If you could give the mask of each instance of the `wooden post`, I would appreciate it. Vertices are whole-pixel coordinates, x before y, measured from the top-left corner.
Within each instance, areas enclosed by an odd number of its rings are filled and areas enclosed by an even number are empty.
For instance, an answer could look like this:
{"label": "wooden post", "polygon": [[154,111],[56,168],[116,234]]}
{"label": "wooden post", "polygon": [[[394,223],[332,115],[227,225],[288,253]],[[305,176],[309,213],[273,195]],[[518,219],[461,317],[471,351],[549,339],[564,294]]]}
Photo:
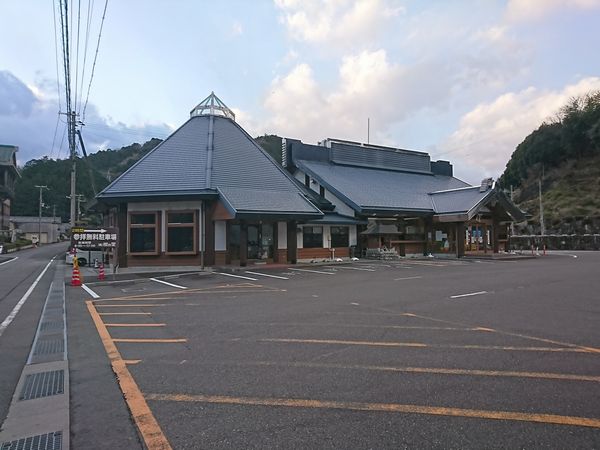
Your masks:
{"label": "wooden post", "polygon": [[240,266],[244,268],[247,264],[248,256],[248,227],[246,221],[240,221]]}
{"label": "wooden post", "polygon": [[205,205],[205,217],[204,221],[205,237],[205,244],[204,261],[205,265],[210,266],[215,265],[215,228],[213,218],[216,202],[207,203]]}
{"label": "wooden post", "polygon": [[298,263],[297,262],[297,221],[287,221],[287,258],[289,263],[294,264]]}
{"label": "wooden post", "polygon": [[120,268],[128,267],[127,260],[127,256],[128,250],[127,245],[129,229],[128,228],[128,216],[127,203],[120,203],[117,208],[117,214],[116,221],[119,234],[118,239],[116,261]]}
{"label": "wooden post", "polygon": [[457,222],[456,225],[456,241],[457,257],[459,258],[465,256],[465,226],[464,222]]}
{"label": "wooden post", "polygon": [[275,263],[279,263],[279,255],[278,248],[279,236],[278,223],[279,222],[275,221],[272,226],[273,228],[273,262]]}

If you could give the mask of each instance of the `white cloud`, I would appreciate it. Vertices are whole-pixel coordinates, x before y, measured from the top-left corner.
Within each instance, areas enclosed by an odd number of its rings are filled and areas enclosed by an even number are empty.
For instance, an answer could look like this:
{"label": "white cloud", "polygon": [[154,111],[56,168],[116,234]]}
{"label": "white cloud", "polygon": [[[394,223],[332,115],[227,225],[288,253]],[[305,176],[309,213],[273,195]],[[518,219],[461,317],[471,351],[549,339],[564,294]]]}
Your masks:
{"label": "white cloud", "polygon": [[231,37],[237,37],[243,34],[243,28],[242,24],[239,21],[235,20],[231,27],[230,33]]}
{"label": "white cloud", "polygon": [[315,44],[324,43],[347,46],[356,43],[364,44],[374,37],[387,20],[404,12],[404,8],[387,1],[375,0],[275,0],[275,4],[283,13],[281,20],[287,27],[291,37],[297,40]]}
{"label": "white cloud", "polygon": [[468,177],[468,171],[477,169],[478,175],[499,176],[503,171],[507,162],[518,144],[545,121],[552,118],[570,98],[600,89],[600,77],[589,77],[556,91],[539,89],[532,87],[516,92],[505,93],[491,102],[480,104],[462,117],[458,128],[441,147],[441,153],[434,155],[455,160],[460,158],[461,162],[455,166],[471,167],[463,172]]}
{"label": "white cloud", "polygon": [[517,21],[521,21],[536,20],[560,10],[573,9],[581,9],[586,10],[600,8],[600,0],[509,0],[506,12],[509,19]]}

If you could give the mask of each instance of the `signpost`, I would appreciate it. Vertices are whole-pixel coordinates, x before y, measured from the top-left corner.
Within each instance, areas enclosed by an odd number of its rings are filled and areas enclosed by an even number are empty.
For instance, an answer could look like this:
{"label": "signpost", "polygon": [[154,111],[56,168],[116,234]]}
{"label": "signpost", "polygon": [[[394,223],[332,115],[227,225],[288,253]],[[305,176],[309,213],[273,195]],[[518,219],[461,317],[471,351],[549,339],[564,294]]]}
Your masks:
{"label": "signpost", "polygon": [[103,227],[89,228],[81,227],[71,227],[71,246],[78,248],[100,248],[105,249],[112,248],[116,248],[118,236],[118,229],[114,227]]}

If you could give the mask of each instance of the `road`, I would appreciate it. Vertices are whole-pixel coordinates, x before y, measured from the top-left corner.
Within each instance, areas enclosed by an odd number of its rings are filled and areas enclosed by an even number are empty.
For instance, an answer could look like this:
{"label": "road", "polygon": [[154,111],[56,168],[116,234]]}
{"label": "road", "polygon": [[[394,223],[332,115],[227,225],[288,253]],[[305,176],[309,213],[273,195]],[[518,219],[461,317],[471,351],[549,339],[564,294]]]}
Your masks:
{"label": "road", "polygon": [[122,283],[89,284],[100,298],[93,301],[82,289],[68,289],[69,336],[72,370],[72,443],[75,448],[138,448],[136,428],[149,448],[304,448],[600,448],[600,313],[600,252],[570,255],[560,254],[520,261],[442,261],[361,262],[347,266],[249,270],[227,274],[195,275]]}
{"label": "road", "polygon": [[0,328],[0,353],[1,357],[0,374],[0,418],[5,419],[9,404],[20,375],[29,353],[43,305],[53,274],[54,267],[61,259],[50,266],[45,274],[26,300],[12,321],[8,324],[7,319],[52,258],[56,256],[62,257],[67,249],[67,243],[57,243],[43,246],[39,248],[25,250],[0,257],[0,323],[4,323]]}

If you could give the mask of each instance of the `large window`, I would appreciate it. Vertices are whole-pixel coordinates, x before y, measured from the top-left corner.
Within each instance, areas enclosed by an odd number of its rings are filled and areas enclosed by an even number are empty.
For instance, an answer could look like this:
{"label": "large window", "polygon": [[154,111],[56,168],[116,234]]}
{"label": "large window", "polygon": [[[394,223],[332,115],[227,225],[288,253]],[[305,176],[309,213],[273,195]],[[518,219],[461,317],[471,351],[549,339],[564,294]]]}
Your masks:
{"label": "large window", "polygon": [[323,248],[323,226],[304,226],[303,229],[303,248]]}
{"label": "large window", "polygon": [[167,212],[167,253],[174,254],[195,254],[196,244],[196,214],[192,211],[182,211],[178,212]]}
{"label": "large window", "polygon": [[349,227],[345,226],[332,226],[330,230],[331,230],[331,248],[349,247]]}
{"label": "large window", "polygon": [[150,213],[130,213],[130,229],[129,250],[131,254],[158,254],[158,243],[157,234],[158,213],[152,212]]}

